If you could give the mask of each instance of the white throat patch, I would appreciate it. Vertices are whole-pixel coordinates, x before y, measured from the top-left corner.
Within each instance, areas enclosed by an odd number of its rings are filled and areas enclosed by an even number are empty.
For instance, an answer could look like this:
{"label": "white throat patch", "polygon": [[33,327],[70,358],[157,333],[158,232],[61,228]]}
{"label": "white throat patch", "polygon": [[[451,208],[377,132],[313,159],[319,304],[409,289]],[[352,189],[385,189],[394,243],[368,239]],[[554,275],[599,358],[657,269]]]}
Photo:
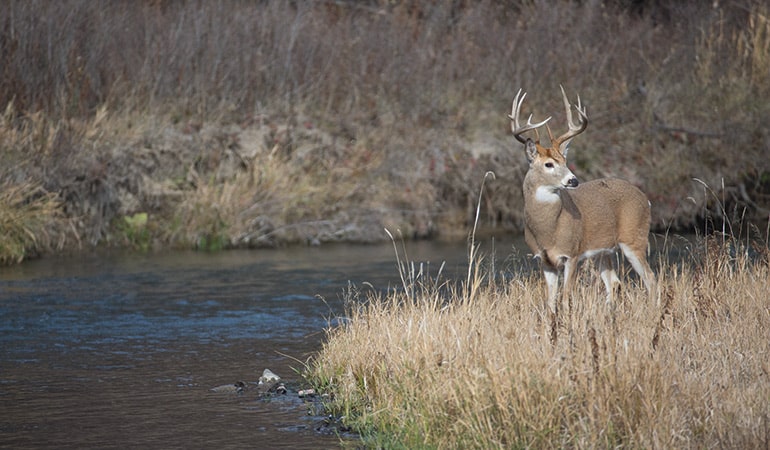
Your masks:
{"label": "white throat patch", "polygon": [[560,201],[559,193],[552,188],[554,187],[545,186],[541,186],[536,189],[535,196],[535,201],[542,203],[554,203]]}

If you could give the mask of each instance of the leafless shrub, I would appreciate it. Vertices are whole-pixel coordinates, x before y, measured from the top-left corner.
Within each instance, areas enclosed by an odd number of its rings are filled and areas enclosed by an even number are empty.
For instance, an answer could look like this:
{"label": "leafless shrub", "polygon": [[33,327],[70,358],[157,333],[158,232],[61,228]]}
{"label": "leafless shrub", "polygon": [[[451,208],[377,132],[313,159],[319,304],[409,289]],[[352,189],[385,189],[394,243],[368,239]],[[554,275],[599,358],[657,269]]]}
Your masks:
{"label": "leafless shrub", "polygon": [[[133,156],[140,145],[154,153],[169,126],[194,137],[204,125],[248,129],[270,122],[284,125],[290,140],[306,120],[336,137],[327,154],[342,153],[350,142],[377,154],[376,179],[414,188],[390,204],[354,203],[343,208],[411,210],[413,219],[447,231],[468,223],[480,174],[492,169],[499,177],[488,189],[484,224],[521,230],[521,197],[510,189],[523,171],[523,157],[508,135],[505,112],[517,87],[553,95],[538,95],[532,110],[558,112],[558,84],[581,94],[594,126],[574,148],[575,173],[585,179],[614,175],[629,179],[651,195],[654,227],[687,228],[698,222],[709,199],[691,181],[696,176],[715,187],[725,180],[726,210],[766,216],[770,168],[766,159],[767,75],[769,35],[766,6],[754,0],[717,4],[689,1],[669,5],[656,2],[533,2],[488,0],[472,4],[461,2],[287,2],[283,1],[199,3],[171,2],[95,3],[84,0],[59,1],[11,1],[0,12],[0,106],[12,105],[11,127],[2,130],[14,161],[34,160],[25,176],[62,196],[67,212],[81,222],[88,242],[109,240],[111,220],[126,211],[120,195],[129,190],[144,211],[152,208],[138,188],[148,176],[157,184],[178,184],[166,168],[156,170],[141,166],[128,172],[115,169],[116,147]],[[36,140],[16,141],[12,131],[31,121],[44,125]],[[177,148],[179,166],[191,165],[186,149]],[[290,174],[293,158],[287,157],[280,169]],[[281,147],[288,156],[297,142]],[[386,192],[390,183],[374,189]],[[415,223],[413,229],[431,228]]]}

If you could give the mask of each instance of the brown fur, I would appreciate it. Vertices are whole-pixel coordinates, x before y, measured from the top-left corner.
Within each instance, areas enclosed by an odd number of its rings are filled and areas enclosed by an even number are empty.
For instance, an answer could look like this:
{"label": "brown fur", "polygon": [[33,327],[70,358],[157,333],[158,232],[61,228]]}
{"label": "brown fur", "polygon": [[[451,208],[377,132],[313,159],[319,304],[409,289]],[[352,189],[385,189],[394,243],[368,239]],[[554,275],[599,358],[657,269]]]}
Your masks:
{"label": "brown fur", "polygon": [[615,283],[619,281],[612,266],[611,255],[621,249],[647,288],[652,298],[655,294],[655,282],[653,273],[646,259],[650,224],[650,204],[645,194],[626,180],[609,178],[580,183],[568,167],[566,158],[569,140],[585,130],[588,120],[584,110],[578,102],[577,110],[581,117],[581,124],[575,124],[572,120],[569,102],[563,93],[570,131],[556,139],[551,136],[551,147],[546,147],[537,142],[521,139],[521,133],[535,129],[529,120],[525,128],[518,124],[518,115],[521,105],[518,94],[514,102],[511,118],[514,135],[525,144],[529,165],[523,186],[525,205],[525,240],[535,256],[540,258],[548,287],[548,304],[552,318],[552,339],[556,339],[556,322],[559,306],[557,302],[559,272],[564,271],[564,284],[560,303],[570,304],[570,293],[576,277],[578,261],[592,257],[598,258],[600,272],[606,288],[608,302],[612,301]]}

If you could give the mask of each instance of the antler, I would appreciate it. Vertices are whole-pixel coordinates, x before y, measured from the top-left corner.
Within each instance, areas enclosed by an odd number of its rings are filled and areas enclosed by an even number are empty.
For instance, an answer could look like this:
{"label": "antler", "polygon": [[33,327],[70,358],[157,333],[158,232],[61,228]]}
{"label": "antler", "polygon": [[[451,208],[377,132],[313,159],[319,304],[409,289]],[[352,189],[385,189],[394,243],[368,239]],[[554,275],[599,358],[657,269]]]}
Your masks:
{"label": "antler", "polygon": [[585,107],[581,105],[580,97],[578,95],[578,102],[575,108],[580,116],[580,124],[575,124],[572,117],[571,106],[562,85],[560,86],[566,111],[568,126],[568,131],[555,140],[550,134],[550,129],[548,129],[549,135],[551,139],[553,148],[554,147],[558,146],[560,152],[564,154],[571,139],[580,134],[587,128],[588,120]]}
{"label": "antler", "polygon": [[522,94],[522,90],[520,88],[515,98],[513,101],[511,115],[508,116],[511,120],[511,129],[514,136],[519,142],[526,144],[526,141],[520,135],[530,130],[534,130],[546,124],[552,117],[549,117],[543,121],[538,123],[532,124],[532,114],[528,117],[527,124],[523,127],[519,125],[519,118],[521,106],[527,93]]}

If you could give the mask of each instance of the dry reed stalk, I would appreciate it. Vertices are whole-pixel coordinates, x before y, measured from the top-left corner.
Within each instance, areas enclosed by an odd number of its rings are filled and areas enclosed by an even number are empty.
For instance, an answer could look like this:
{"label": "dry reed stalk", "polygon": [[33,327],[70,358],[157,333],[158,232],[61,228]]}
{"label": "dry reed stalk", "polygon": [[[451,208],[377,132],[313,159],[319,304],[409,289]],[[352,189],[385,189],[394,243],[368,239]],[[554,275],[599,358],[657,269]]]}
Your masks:
{"label": "dry reed stalk", "polygon": [[61,204],[56,194],[47,192],[39,186],[31,183],[14,184],[6,183],[0,187],[0,246],[0,264],[18,263],[30,255],[48,249],[49,241],[46,228],[59,219],[61,211]]}
{"label": "dry reed stalk", "polygon": [[[517,275],[504,286],[479,287],[472,303],[455,290],[446,297],[430,287],[415,290],[411,297],[399,292],[351,298],[350,320],[342,328],[330,329],[327,342],[309,368],[309,376],[334,395],[333,410],[345,412],[347,421],[365,430],[378,430],[375,442],[412,447],[458,448],[563,447],[641,447],[645,448],[760,447],[768,444],[767,419],[770,414],[770,386],[767,359],[770,347],[766,329],[770,329],[770,275],[767,264],[735,260],[735,264],[715,265],[713,271],[698,275],[700,269],[661,267],[661,285],[665,287],[664,307],[660,310],[647,303],[643,290],[629,289],[616,309],[608,308],[596,283],[581,283],[576,292],[576,308],[570,323],[565,323],[569,337],[552,346],[540,315],[544,293],[540,279]],[[697,295],[707,295],[715,305],[705,305]],[[724,248],[713,258],[724,259]],[[698,278],[708,277],[697,289]]]}
{"label": "dry reed stalk", "polygon": [[[381,239],[381,227],[402,228],[405,235],[430,236],[434,227],[445,234],[461,235],[473,219],[477,180],[487,170],[495,170],[499,180],[486,188],[487,204],[479,224],[519,231],[523,218],[517,180],[523,172],[524,158],[510,152],[501,99],[511,98],[511,81],[544,91],[566,81],[593,100],[597,130],[574,163],[583,178],[618,175],[646,188],[652,197],[654,227],[690,228],[713,200],[688,181],[691,173],[715,186],[726,176],[721,197],[730,203],[719,214],[741,211],[743,204],[754,217],[767,217],[769,159],[764,156],[769,106],[770,22],[766,6],[754,1],[649,3],[661,16],[628,11],[618,3],[592,8],[593,2],[562,1],[557,9],[544,2],[381,2],[381,8],[361,7],[357,2],[156,3],[130,5],[66,0],[42,4],[15,1],[0,9],[0,41],[7,43],[0,77],[0,181],[19,179],[6,168],[23,166],[23,177],[60,194],[84,241],[96,244],[115,238],[110,224],[123,222],[120,214],[158,211],[164,219],[174,219],[176,201],[143,195],[144,180],[181,188],[179,169],[195,164],[196,145],[206,154],[212,147],[237,148],[238,141],[217,142],[204,137],[200,129],[291,125],[281,155],[280,176],[307,171],[275,199],[287,209],[255,201],[261,212],[242,221],[227,216],[228,238],[242,245],[269,232],[267,240],[285,244],[312,234],[314,225],[339,212],[341,222],[366,215],[361,221]],[[305,158],[296,146],[301,129],[329,131],[330,142],[323,142],[322,157]],[[179,231],[188,221],[161,220],[159,235],[180,237],[179,245],[209,232],[211,220],[196,221],[202,228]],[[357,178],[353,196],[315,193],[309,204],[303,203],[308,185],[339,192],[337,183],[327,181],[326,173],[348,171],[336,179]],[[366,146],[365,153],[379,160],[374,171],[366,158],[345,153],[348,147]],[[167,148],[162,135],[180,131],[186,137]],[[115,193],[128,189],[136,202],[120,200]],[[324,228],[318,233],[337,240],[338,232]],[[320,204],[339,205],[330,211],[312,207]]]}

